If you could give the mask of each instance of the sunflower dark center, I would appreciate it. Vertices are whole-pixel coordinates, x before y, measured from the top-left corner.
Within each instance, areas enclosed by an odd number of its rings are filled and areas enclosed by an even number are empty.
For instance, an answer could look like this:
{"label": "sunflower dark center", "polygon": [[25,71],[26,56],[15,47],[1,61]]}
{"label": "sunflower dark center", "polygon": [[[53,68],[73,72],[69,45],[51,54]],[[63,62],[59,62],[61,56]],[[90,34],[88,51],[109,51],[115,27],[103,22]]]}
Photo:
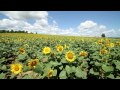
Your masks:
{"label": "sunflower dark center", "polygon": [[18,71],[19,70],[19,66],[16,65],[15,67],[15,71]]}
{"label": "sunflower dark center", "polygon": [[31,66],[35,66],[37,63],[38,62],[34,61],[31,63]]}
{"label": "sunflower dark center", "polygon": [[73,54],[72,53],[68,53],[68,55],[67,55],[69,59],[72,59],[73,58]]}

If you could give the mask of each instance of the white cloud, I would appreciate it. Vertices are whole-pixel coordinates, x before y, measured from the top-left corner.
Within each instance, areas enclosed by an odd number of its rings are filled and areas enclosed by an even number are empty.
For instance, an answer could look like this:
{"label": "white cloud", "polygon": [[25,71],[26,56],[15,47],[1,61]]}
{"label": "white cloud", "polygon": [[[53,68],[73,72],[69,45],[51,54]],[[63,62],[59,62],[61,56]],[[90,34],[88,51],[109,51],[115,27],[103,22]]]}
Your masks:
{"label": "white cloud", "polygon": [[[67,35],[84,36],[101,36],[102,33],[105,33],[107,37],[115,36],[119,36],[120,38],[120,29],[118,30],[111,29],[111,30],[107,28],[107,27],[103,25],[99,25],[95,22],[91,20],[86,20],[85,22],[81,22],[78,26],[79,27],[73,28],[69,27],[71,28],[64,29],[60,28],[57,22],[53,19],[53,20],[52,24],[49,24],[48,21],[48,17],[51,17],[49,16],[48,16],[48,12],[46,11],[0,11],[0,13],[1,13],[7,16],[8,18],[6,19],[4,18],[0,20],[0,29],[7,29],[11,30],[9,29],[18,30],[25,30],[29,32],[33,32],[48,34],[52,34]],[[27,19],[31,19],[31,18],[35,20],[35,23],[32,24],[27,21]]]}
{"label": "white cloud", "polygon": [[3,19],[1,20],[0,21],[0,29],[12,29],[19,30],[24,28],[22,27],[29,27],[30,25],[30,24],[24,21],[20,21],[7,19]]}
{"label": "white cloud", "polygon": [[80,23],[80,26],[79,24],[78,29],[88,29],[89,27],[89,29],[94,27],[97,26],[97,23],[94,22],[89,20],[90,21],[87,21]]}
{"label": "white cloud", "polygon": [[106,29],[106,26],[102,25],[100,25],[99,28],[102,29]]}
{"label": "white cloud", "polygon": [[45,19],[39,19],[41,20],[36,20],[36,23],[35,21],[34,26],[37,26],[35,27],[40,26],[44,27],[48,26],[48,21]]}
{"label": "white cloud", "polygon": [[[44,11],[0,11],[0,13],[4,14],[4,15],[8,16],[8,19],[4,19],[0,20],[0,29],[7,29],[22,30],[27,30],[29,32],[38,32],[38,33],[42,32],[40,33],[44,32],[43,33],[47,31],[44,31],[48,26],[48,12]],[[27,22],[27,19],[34,19],[35,21],[35,23],[33,24],[29,24],[31,23]]]}
{"label": "white cloud", "polygon": [[118,30],[113,30],[115,29],[109,30],[106,26],[102,25],[99,25],[93,21],[86,21],[81,23],[79,23],[81,24],[77,27],[79,35],[84,36],[99,36],[100,37],[102,33],[105,33],[107,37],[118,36],[120,36],[120,31]]}
{"label": "white cloud", "polygon": [[120,30],[116,30],[112,29],[104,32],[108,37],[120,37]]}
{"label": "white cloud", "polygon": [[48,12],[44,11],[1,11],[0,13],[2,13],[7,16],[11,19],[18,20],[23,20],[31,18],[38,19],[40,19],[47,18],[48,14]]}

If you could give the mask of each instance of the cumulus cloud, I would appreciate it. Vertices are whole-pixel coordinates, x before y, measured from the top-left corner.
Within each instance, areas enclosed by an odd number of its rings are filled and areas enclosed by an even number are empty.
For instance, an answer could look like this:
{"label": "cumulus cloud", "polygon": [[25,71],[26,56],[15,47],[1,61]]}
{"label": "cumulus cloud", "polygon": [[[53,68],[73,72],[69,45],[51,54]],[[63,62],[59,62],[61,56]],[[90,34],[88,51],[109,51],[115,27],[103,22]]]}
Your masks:
{"label": "cumulus cloud", "polygon": [[92,21],[89,20],[81,23],[80,22],[80,26],[79,24],[78,29],[88,29],[93,28],[98,25],[96,24],[98,23],[96,23]]}
{"label": "cumulus cloud", "polygon": [[19,30],[24,28],[22,27],[29,27],[30,25],[30,24],[24,21],[20,21],[7,19],[3,19],[1,20],[0,21],[0,29],[12,29]]}
{"label": "cumulus cloud", "polygon": [[[0,29],[8,29],[21,30],[25,30],[29,32],[46,32],[42,30],[46,30],[44,29],[48,27],[48,12],[44,11],[0,11],[0,13],[1,13],[8,17],[8,19],[4,19],[0,20]],[[34,19],[35,21],[35,23],[31,24],[26,20],[28,19]]]}
{"label": "cumulus cloud", "polygon": [[81,24],[77,27],[78,31],[78,34],[82,36],[99,36],[100,37],[102,33],[105,33],[107,37],[118,36],[120,36],[120,31],[118,30],[113,30],[115,29],[109,30],[106,26],[102,25],[99,25],[93,21],[87,20],[87,21],[80,23]]}
{"label": "cumulus cloud", "polygon": [[[71,34],[72,30],[71,28],[65,30],[60,28],[59,28],[58,24],[54,19],[53,22],[51,25],[48,23],[48,12],[44,11],[0,11],[0,13],[1,13],[8,17],[8,19],[4,19],[0,20],[0,29],[6,29],[21,30],[26,30],[26,31],[35,33],[35,32],[39,33],[50,34],[63,34],[61,35],[66,34],[64,35],[68,34]],[[26,20],[28,19],[34,19],[35,21],[35,23],[31,24]]]}
{"label": "cumulus cloud", "polygon": [[[9,18],[4,18],[0,20],[0,29],[4,29],[11,30],[9,29],[18,30],[25,30],[29,32],[47,34],[53,34],[58,35],[56,34],[62,35],[85,36],[101,36],[102,33],[105,33],[107,37],[116,36],[120,36],[120,29],[118,30],[111,29],[111,30],[106,27],[107,26],[97,24],[97,23],[91,20],[87,20],[83,22],[82,22],[78,25],[79,26],[75,28],[69,27],[71,28],[64,29],[60,28],[57,22],[52,18],[53,20],[52,24],[49,24],[48,20],[50,16],[49,16],[47,11],[0,11],[0,13],[1,13],[8,17]],[[30,23],[30,22],[26,20],[29,19],[34,19],[35,21],[34,23]]]}
{"label": "cumulus cloud", "polygon": [[40,19],[47,18],[48,14],[48,12],[44,11],[0,11],[0,13],[5,14],[3,15],[9,16],[7,17],[13,20],[23,20],[31,18],[38,19]]}

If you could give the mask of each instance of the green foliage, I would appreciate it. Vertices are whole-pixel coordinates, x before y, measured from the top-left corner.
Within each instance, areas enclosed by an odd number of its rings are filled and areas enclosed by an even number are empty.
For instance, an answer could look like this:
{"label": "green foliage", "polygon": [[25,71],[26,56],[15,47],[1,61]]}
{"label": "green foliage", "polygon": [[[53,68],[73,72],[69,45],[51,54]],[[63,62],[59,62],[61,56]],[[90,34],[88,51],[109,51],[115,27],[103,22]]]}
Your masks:
{"label": "green foliage", "polygon": [[76,71],[75,76],[78,77],[76,78],[87,79],[87,76],[85,75],[87,75],[85,71],[83,71],[79,68],[76,68]]}
{"label": "green foliage", "polygon": [[57,69],[54,69],[53,74],[53,76],[56,76],[57,74]]}
{"label": "green foliage", "polygon": [[26,60],[27,59],[27,55],[25,54],[19,54],[17,60],[22,61]]}
{"label": "green foliage", "polygon": [[103,64],[102,67],[102,69],[106,72],[111,72],[115,69],[111,66],[108,66]]}
{"label": "green foliage", "polygon": [[65,69],[68,75],[73,72],[72,71],[72,70],[70,66],[66,65]]}
{"label": "green foliage", "polygon": [[[91,78],[102,79],[120,79],[120,73],[119,75],[120,67],[120,39],[104,38],[91,38],[67,36],[46,35],[33,34],[29,34],[21,33],[23,34],[13,33],[15,31],[11,30],[12,34],[10,33],[1,33],[0,36],[0,73],[1,71],[0,78],[3,79],[87,79]],[[13,63],[18,63],[22,64],[22,70],[21,72],[17,74],[13,74],[11,70],[11,64],[15,64]],[[66,52],[69,52],[67,51],[71,51],[75,54],[75,58],[74,61],[69,62],[66,57]],[[51,50],[49,54],[44,54],[43,51],[44,47],[50,47]],[[33,60],[37,59],[39,63],[34,62],[30,65],[33,65],[33,68],[29,68],[28,64],[31,59]],[[59,52],[56,48],[57,44],[63,46],[63,51]],[[105,54],[100,54],[101,49],[104,49],[108,52]],[[82,56],[80,54],[81,50],[87,52],[87,55],[84,55],[84,52]],[[24,49],[24,53],[21,53],[20,48]],[[111,47],[110,46],[112,42],[115,46]],[[72,55],[69,55],[69,58],[72,58]],[[105,35],[102,36],[105,37]],[[18,69],[17,67],[16,70]]]}
{"label": "green foliage", "polygon": [[60,72],[59,77],[61,79],[67,79],[66,72],[65,70],[64,70]]}
{"label": "green foliage", "polygon": [[42,74],[43,72],[43,68],[40,63],[39,65],[38,63],[38,66],[37,64],[33,70],[34,72]]}
{"label": "green foliage", "polygon": [[95,75],[99,75],[99,72],[94,71],[94,69],[92,67],[90,70],[90,74]]}
{"label": "green foliage", "polygon": [[3,73],[0,74],[0,79],[5,79],[5,74]]}
{"label": "green foliage", "polygon": [[108,78],[113,79],[114,79],[114,76],[115,75],[111,74],[107,76]]}
{"label": "green foliage", "polygon": [[114,61],[115,66],[116,64],[116,69],[120,70],[120,61]]}

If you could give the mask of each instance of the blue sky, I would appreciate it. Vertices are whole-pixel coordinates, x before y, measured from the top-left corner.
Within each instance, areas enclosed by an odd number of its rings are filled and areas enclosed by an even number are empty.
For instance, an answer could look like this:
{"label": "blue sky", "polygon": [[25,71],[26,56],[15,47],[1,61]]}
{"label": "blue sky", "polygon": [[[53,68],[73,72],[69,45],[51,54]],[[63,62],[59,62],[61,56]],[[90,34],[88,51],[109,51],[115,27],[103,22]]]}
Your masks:
{"label": "blue sky", "polygon": [[91,20],[99,24],[102,24],[108,27],[109,28],[119,29],[120,27],[120,11],[48,11],[49,15],[50,16],[54,18],[59,24],[60,27],[64,28],[73,27],[73,28],[77,26],[79,24],[81,23],[79,22],[84,22],[86,20]]}
{"label": "blue sky", "polygon": [[51,34],[57,34],[70,35],[87,36],[100,36],[101,33],[105,33],[107,36],[120,37],[120,11],[0,11],[0,29],[12,29],[17,30],[21,29],[26,30],[30,32],[44,33]]}

